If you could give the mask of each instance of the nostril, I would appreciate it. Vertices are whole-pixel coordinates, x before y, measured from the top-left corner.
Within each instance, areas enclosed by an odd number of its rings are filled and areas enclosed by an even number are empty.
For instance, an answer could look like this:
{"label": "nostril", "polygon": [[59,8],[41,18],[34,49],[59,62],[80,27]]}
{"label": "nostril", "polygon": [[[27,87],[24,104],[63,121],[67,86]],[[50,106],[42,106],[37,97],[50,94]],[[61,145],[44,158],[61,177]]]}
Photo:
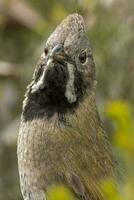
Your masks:
{"label": "nostril", "polygon": [[47,57],[49,50],[48,52],[48,48],[46,48],[45,47],[44,52]]}

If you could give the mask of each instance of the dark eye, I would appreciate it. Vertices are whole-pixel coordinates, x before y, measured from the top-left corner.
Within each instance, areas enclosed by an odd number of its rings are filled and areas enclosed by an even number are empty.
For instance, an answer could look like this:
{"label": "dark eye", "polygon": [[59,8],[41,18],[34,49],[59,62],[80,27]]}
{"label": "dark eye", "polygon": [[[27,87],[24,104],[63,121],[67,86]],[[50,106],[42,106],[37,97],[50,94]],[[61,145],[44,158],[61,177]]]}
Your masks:
{"label": "dark eye", "polygon": [[87,54],[86,51],[84,51],[79,55],[79,59],[82,64],[84,64],[85,63],[87,58]]}
{"label": "dark eye", "polygon": [[48,53],[48,48],[45,48],[44,51],[45,55],[49,54]]}

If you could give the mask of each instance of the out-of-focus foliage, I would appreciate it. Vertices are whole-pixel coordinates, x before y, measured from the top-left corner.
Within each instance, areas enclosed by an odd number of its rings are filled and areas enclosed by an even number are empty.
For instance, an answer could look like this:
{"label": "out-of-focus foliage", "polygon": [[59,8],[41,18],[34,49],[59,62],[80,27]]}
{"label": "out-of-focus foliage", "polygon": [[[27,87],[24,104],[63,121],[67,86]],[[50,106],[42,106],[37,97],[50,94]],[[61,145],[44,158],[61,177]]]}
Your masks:
{"label": "out-of-focus foliage", "polygon": [[[83,15],[86,24],[88,36],[93,48],[96,67],[98,84],[97,91],[97,102],[101,116],[103,119],[107,132],[121,161],[125,166],[128,175],[126,177],[124,186],[120,190],[121,192],[126,191],[127,199],[131,198],[127,196],[131,193],[131,178],[133,173],[133,157],[134,147],[133,143],[134,135],[133,115],[134,97],[134,39],[134,0],[89,0],[31,0],[0,0],[0,199],[5,200],[22,199],[20,192],[19,185],[17,165],[16,154],[16,141],[22,102],[26,86],[29,82],[38,59],[43,50],[45,42],[48,36],[65,16],[73,12],[77,12]],[[122,99],[122,101],[114,101],[117,99]]]}
{"label": "out-of-focus foliage", "polygon": [[109,102],[106,107],[106,113],[113,121],[114,125],[113,142],[114,146],[120,153],[122,160],[125,164],[125,169],[124,180],[120,185],[118,189],[111,180],[104,181],[102,185],[103,185],[103,189],[106,195],[106,200],[133,200],[134,196],[134,161],[133,157],[134,153],[134,143],[133,145],[134,137],[134,116],[133,118],[134,107],[131,105],[125,102],[120,100],[117,101]]}
{"label": "out-of-focus foliage", "polygon": [[58,185],[56,186],[50,187],[48,190],[47,195],[47,199],[50,200],[75,200],[75,199],[72,193],[68,188],[63,185]]}
{"label": "out-of-focus foliage", "polygon": [[121,101],[115,101],[108,103],[106,110],[107,115],[113,120],[115,131],[113,135],[113,141],[117,148],[121,150],[124,156],[128,158],[133,156],[134,154],[134,143],[133,145],[134,139],[134,119],[132,115],[134,111],[134,107],[129,104],[125,102]]}
{"label": "out-of-focus foliage", "polygon": [[103,182],[102,187],[103,185],[103,190],[105,195],[105,199],[108,200],[133,200],[134,194],[133,187],[134,189],[134,181],[129,177],[130,178],[126,178],[124,184],[121,185],[121,188],[117,188],[117,187],[112,181],[108,180]]}

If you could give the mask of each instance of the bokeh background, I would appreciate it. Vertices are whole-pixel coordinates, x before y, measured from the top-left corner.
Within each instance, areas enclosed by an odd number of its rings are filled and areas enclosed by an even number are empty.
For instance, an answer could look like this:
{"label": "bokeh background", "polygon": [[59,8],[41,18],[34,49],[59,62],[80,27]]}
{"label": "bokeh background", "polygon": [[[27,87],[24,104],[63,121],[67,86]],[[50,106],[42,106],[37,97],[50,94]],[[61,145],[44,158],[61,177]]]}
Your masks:
{"label": "bokeh background", "polygon": [[[27,84],[30,82],[34,68],[43,49],[46,39],[64,17],[71,13],[77,12],[83,15],[86,24],[88,37],[91,42],[93,49],[97,75],[98,85],[96,94],[99,111],[108,135],[113,145],[114,150],[124,170],[124,182],[120,187],[119,191],[108,182],[104,183],[104,190],[107,195],[107,199],[112,200],[133,200],[134,196],[134,107],[134,0],[43,0],[0,0],[0,200],[21,200],[22,198],[20,193],[16,154],[16,144],[22,104],[23,99]],[[57,200],[60,200],[58,196]]]}

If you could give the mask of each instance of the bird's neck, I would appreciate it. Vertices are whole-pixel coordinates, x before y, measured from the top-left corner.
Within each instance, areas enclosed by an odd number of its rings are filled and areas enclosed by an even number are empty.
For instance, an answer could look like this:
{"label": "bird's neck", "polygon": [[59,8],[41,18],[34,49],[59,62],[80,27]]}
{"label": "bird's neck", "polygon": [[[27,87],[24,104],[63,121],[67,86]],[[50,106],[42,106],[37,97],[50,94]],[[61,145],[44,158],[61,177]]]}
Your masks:
{"label": "bird's neck", "polygon": [[[56,115],[58,119],[59,120],[64,123],[66,121],[67,123],[71,123],[73,121],[80,121],[79,124],[82,120],[83,119],[89,121],[94,119],[99,120],[99,119],[96,107],[95,97],[95,93],[94,91],[90,92],[91,91],[86,91],[86,95],[84,95],[84,97],[80,102],[69,106],[65,104],[65,106],[63,103],[64,111],[61,107],[61,105],[55,105],[57,106],[56,108],[52,105],[44,102],[39,94],[39,96],[31,96],[30,91],[29,89],[28,92],[26,94],[25,99],[23,103],[23,112],[22,116],[25,121],[31,121],[35,119],[37,120],[40,119],[45,118],[49,120],[48,118],[55,118]],[[59,111],[59,108],[60,109],[62,110]],[[58,106],[58,110],[57,109]]]}
{"label": "bird's neck", "polygon": [[[66,116],[66,120],[67,124],[69,124],[73,127],[75,128],[76,127],[84,133],[82,134],[87,134],[88,131],[88,134],[94,134],[92,135],[97,134],[97,131],[100,126],[101,128],[101,123],[99,115],[97,110],[95,98],[95,94],[93,93],[88,95],[84,98],[83,102],[80,103],[78,107],[75,111],[74,113],[68,113]],[[90,133],[89,132],[90,129]],[[83,130],[85,131],[82,131]]]}
{"label": "bird's neck", "polygon": [[49,118],[42,113],[42,115],[39,114],[41,113],[37,113],[36,117],[35,118],[33,113],[34,113],[39,112],[38,108],[36,111],[36,105],[34,109],[34,107],[27,106],[27,109],[29,109],[31,115],[26,121],[24,114],[28,114],[28,112],[26,113],[23,112],[23,121],[30,123],[36,121],[36,125],[39,121],[39,126],[41,121],[42,121],[47,124],[57,128],[58,129],[62,127],[68,130],[69,126],[72,130],[80,131],[80,129],[83,133],[81,134],[86,134],[90,129],[90,133],[87,134],[90,134],[94,136],[96,133],[97,135],[97,127],[101,126],[101,124],[99,116],[97,111],[94,92],[90,93],[87,93],[83,99],[76,108],[71,111],[73,112],[68,112],[64,114],[60,114],[56,112],[54,113],[52,117]]}

